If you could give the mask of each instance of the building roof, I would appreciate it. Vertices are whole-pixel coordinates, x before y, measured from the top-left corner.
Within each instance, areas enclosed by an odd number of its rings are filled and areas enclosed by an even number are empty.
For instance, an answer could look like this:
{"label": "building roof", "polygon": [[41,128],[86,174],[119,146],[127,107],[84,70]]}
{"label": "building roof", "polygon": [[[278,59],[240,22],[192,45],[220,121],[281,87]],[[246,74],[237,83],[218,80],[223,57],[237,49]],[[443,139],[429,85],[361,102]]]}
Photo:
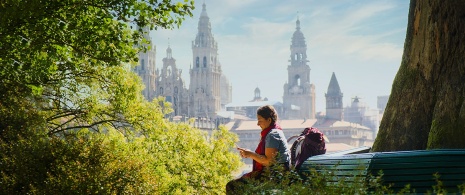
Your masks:
{"label": "building roof", "polygon": [[234,114],[234,119],[239,120],[254,120],[246,116],[238,114]]}
{"label": "building roof", "polygon": [[333,71],[331,78],[328,88],[327,93],[327,95],[336,96],[342,95],[341,90],[336,77],[334,72]]}
{"label": "building roof", "polygon": [[303,130],[307,127],[313,127],[317,120],[315,119],[301,119],[299,120],[283,120],[279,121],[279,123],[283,129],[299,129]]}
{"label": "building roof", "polygon": [[[307,127],[313,127],[317,120],[315,119],[308,119],[306,120],[279,120],[278,123],[283,129],[283,130],[290,129],[299,129],[303,130]],[[260,130],[260,128],[257,124],[257,120],[245,120],[237,121],[230,122],[225,125],[228,129],[233,130]]]}
{"label": "building roof", "polygon": [[233,111],[218,111],[217,114],[218,117],[227,118],[234,119],[235,115]]}
{"label": "building roof", "polygon": [[[327,142],[325,143],[326,149],[326,154],[337,152],[345,150],[347,150],[355,148],[356,147],[343,143],[331,143]],[[288,143],[288,147],[291,148],[294,141],[290,141],[292,142]]]}
{"label": "building roof", "polygon": [[297,20],[296,23],[296,30],[293,34],[292,39],[292,45],[290,46],[299,47],[306,47],[306,45],[305,38],[303,34],[300,30],[301,29],[300,24],[300,20]]}
{"label": "building roof", "polygon": [[343,143],[325,143],[326,149],[327,150],[326,153],[331,153],[339,151],[351,149],[356,147],[352,146],[351,146],[347,144]]}
{"label": "building roof", "polygon": [[[330,120],[326,120],[322,123],[318,123],[317,119],[301,119],[299,120],[279,120],[278,122],[280,126],[284,129],[304,129],[307,127],[315,127],[319,128],[330,127],[348,127],[361,129],[370,130],[370,128],[359,124],[345,121]],[[260,130],[260,126],[257,126],[257,121],[243,116],[242,120],[238,118],[234,121],[225,124],[226,128],[232,130]],[[234,116],[239,116],[238,114]]]}
{"label": "building roof", "polygon": [[317,127],[349,127],[361,129],[372,130],[368,127],[364,126],[360,124],[348,122],[348,121],[330,120],[324,120],[323,122],[317,121],[316,126]]}
{"label": "building roof", "polygon": [[278,106],[282,106],[282,103],[278,101],[255,101],[253,102],[249,102],[233,103],[227,104],[225,107],[258,107],[266,105]]}

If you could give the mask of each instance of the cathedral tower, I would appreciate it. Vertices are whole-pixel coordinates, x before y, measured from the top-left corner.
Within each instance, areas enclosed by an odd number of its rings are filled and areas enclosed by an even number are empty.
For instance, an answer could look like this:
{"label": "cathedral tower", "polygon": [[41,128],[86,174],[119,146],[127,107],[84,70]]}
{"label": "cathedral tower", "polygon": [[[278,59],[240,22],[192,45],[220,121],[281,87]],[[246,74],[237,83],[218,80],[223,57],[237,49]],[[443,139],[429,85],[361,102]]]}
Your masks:
{"label": "cathedral tower", "polygon": [[326,95],[325,93],[326,101],[326,119],[343,121],[343,101],[342,103],[343,94],[340,88],[334,72],[333,72],[328,88]]}
{"label": "cathedral tower", "polygon": [[315,88],[313,84],[310,84],[310,66],[309,68],[306,52],[307,48],[304,36],[300,29],[300,21],[296,20],[296,30],[292,37],[292,42],[290,48],[291,53],[289,62],[291,62],[287,69],[288,71],[288,80],[284,87],[284,94],[283,98],[284,114],[285,119],[315,119]]}
{"label": "cathedral tower", "polygon": [[201,15],[198,24],[198,32],[195,39],[192,43],[193,59],[193,65],[190,70],[189,103],[189,115],[201,117],[215,117],[217,112],[221,110],[221,77],[222,73],[221,66],[218,60],[218,46],[211,32],[211,25],[206,10],[206,6],[203,2]]}
{"label": "cathedral tower", "polygon": [[156,81],[157,90],[156,91],[156,96],[164,96],[166,101],[170,102],[172,105],[173,113],[170,113],[174,116],[187,114],[187,109],[188,93],[181,76],[182,71],[176,67],[176,60],[172,56],[172,49],[168,46],[166,51],[167,55],[163,60],[163,67],[160,72],[158,69],[156,72],[156,77],[158,78]]}
{"label": "cathedral tower", "polygon": [[155,96],[155,64],[156,50],[155,46],[151,44],[151,38],[149,34],[150,32],[148,27],[144,27],[143,29],[144,35],[144,39],[150,41],[150,44],[146,44],[147,50],[144,52],[140,52],[139,55],[139,65],[135,67],[134,72],[135,72],[141,77],[145,87],[142,93],[145,98],[149,101],[151,101]]}

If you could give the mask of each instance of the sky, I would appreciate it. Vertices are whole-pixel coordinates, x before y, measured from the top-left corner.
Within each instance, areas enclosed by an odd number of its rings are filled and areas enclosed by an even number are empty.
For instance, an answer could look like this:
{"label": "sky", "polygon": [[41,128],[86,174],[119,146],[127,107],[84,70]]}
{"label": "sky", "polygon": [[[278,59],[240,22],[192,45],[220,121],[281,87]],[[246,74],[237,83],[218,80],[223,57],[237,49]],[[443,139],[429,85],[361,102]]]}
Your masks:
{"label": "sky", "polygon": [[316,112],[325,111],[325,96],[333,71],[336,76],[343,95],[344,107],[349,106],[356,96],[370,108],[377,108],[377,97],[390,94],[392,84],[401,62],[406,32],[409,4],[407,0],[262,0],[196,0],[192,18],[188,16],[179,28],[171,30],[159,29],[151,32],[152,41],[156,48],[156,68],[162,68],[162,60],[166,55],[166,49],[170,46],[178,68],[183,70],[182,74],[186,87],[189,87],[189,71],[193,58],[191,45],[196,36],[198,23],[204,1],[212,29],[212,33],[218,44],[218,53],[223,72],[232,86],[232,103],[248,102],[253,99],[255,87],[260,89],[262,98],[267,98],[272,101],[283,101],[283,87],[287,79],[287,67],[289,66],[291,38],[296,29],[296,19],[300,20],[301,30],[305,37],[307,45],[307,56],[310,68],[310,82],[315,85]]}

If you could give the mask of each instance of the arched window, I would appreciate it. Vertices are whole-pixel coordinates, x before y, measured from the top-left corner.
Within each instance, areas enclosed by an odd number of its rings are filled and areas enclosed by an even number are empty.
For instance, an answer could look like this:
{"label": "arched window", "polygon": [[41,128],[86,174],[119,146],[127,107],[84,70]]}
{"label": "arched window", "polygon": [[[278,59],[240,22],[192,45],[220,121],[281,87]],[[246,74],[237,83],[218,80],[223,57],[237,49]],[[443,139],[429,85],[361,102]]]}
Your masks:
{"label": "arched window", "polygon": [[300,86],[300,76],[299,75],[295,75],[294,80],[294,84],[298,86]]}
{"label": "arched window", "polygon": [[160,87],[159,91],[160,89],[160,93],[158,94],[163,95],[163,87]]}
{"label": "arched window", "polygon": [[203,67],[206,67],[207,63],[207,59],[205,55],[203,58]]}
{"label": "arched window", "polygon": [[144,70],[145,68],[145,60],[143,59],[141,59],[141,69]]}
{"label": "arched window", "polygon": [[198,69],[199,65],[199,57],[196,57],[196,66]]}
{"label": "arched window", "polygon": [[174,94],[177,94],[178,93],[178,89],[177,85],[174,89]]}

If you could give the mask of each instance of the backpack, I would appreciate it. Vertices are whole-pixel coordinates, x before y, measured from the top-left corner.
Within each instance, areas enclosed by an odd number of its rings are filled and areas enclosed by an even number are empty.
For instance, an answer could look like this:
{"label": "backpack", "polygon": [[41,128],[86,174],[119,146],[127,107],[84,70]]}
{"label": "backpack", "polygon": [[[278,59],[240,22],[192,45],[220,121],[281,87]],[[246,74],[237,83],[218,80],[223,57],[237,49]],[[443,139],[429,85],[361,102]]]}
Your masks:
{"label": "backpack", "polygon": [[310,157],[316,155],[325,154],[326,152],[324,134],[316,128],[312,127],[309,127],[304,129],[300,135],[290,137],[287,141],[289,143],[292,139],[297,138],[294,142],[291,147],[291,167],[295,167],[295,169],[299,169],[303,162],[307,160]]}

